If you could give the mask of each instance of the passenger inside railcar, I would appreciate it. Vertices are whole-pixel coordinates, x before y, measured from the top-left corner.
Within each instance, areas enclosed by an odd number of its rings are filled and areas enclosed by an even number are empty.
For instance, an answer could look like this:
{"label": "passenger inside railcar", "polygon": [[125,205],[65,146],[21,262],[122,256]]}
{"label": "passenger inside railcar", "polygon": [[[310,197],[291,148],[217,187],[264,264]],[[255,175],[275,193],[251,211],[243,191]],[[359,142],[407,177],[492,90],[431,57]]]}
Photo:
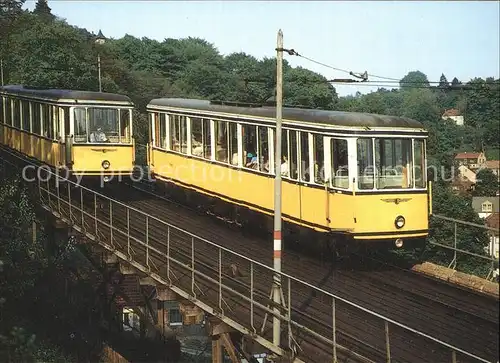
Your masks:
{"label": "passenger inside railcar", "polygon": [[247,159],[245,165],[245,166],[249,168],[256,169],[258,168],[258,158],[255,152],[248,152],[247,155]]}
{"label": "passenger inside railcar", "polygon": [[282,158],[281,171],[281,175],[284,176],[289,176],[289,165],[288,160],[286,156],[283,156]]}
{"label": "passenger inside railcar", "polygon": [[105,133],[102,131],[101,127],[98,127],[96,131],[92,132],[90,135],[90,141],[91,143],[108,142],[108,140]]}

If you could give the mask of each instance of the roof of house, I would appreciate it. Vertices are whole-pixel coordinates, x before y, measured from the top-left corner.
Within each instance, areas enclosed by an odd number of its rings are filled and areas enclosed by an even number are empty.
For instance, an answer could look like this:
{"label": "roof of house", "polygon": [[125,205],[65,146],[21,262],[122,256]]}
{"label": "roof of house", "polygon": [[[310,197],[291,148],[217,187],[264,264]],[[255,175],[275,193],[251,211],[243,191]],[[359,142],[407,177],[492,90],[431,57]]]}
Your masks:
{"label": "roof of house", "polygon": [[499,207],[500,201],[498,196],[494,196],[490,197],[473,197],[472,200],[472,206],[474,210],[478,213],[482,213],[482,204],[487,201],[491,202],[493,206],[492,211],[492,213],[498,213],[499,211]]}
{"label": "roof of house", "polygon": [[489,169],[500,169],[500,160],[489,160],[485,162],[485,167]]}
{"label": "roof of house", "polygon": [[476,159],[483,153],[471,152],[459,152],[455,157],[455,159]]}
{"label": "roof of house", "polygon": [[485,223],[488,227],[497,229],[497,230],[495,234],[497,235],[499,234],[500,224],[500,213],[496,212],[498,213],[493,213],[486,218],[485,219]]}
{"label": "roof of house", "polygon": [[456,109],[448,109],[450,110],[445,110],[445,111],[442,116],[442,117],[451,116],[461,116],[460,112]]}

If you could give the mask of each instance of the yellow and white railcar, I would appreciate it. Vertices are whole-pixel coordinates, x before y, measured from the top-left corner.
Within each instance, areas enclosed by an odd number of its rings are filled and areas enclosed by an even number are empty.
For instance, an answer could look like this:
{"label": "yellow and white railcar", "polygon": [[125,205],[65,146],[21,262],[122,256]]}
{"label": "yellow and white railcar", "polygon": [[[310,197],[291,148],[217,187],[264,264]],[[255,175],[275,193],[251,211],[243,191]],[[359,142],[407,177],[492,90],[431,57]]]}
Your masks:
{"label": "yellow and white railcar", "polygon": [[118,176],[130,176],[133,170],[135,157],[135,149],[132,126],[132,111],[134,106],[129,97],[118,94],[71,90],[28,88],[16,85],[0,87],[0,143],[25,155],[36,159],[40,162],[55,168],[64,168],[69,171],[69,175],[80,177],[93,176],[101,176],[105,181]]}
{"label": "yellow and white railcar", "polygon": [[[405,118],[371,114],[292,108],[283,108],[282,155],[282,211],[284,220],[292,224],[365,242],[385,241],[400,247],[407,241],[421,240],[427,236],[429,206],[426,175],[426,144],[427,132],[419,122]],[[148,106],[151,119],[151,142],[149,146],[149,166],[154,177],[238,207],[243,207],[269,216],[273,215],[275,117],[276,111],[274,107],[235,104],[188,99],[153,99]]]}

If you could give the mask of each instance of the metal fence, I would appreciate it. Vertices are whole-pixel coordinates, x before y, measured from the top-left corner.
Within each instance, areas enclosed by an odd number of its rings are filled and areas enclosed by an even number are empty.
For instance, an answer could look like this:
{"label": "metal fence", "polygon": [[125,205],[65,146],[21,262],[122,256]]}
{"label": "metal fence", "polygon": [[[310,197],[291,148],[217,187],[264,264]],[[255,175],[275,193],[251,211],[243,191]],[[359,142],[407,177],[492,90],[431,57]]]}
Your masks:
{"label": "metal fence", "polygon": [[[45,209],[92,241],[100,245],[137,269],[151,276],[158,284],[165,285],[181,297],[190,300],[206,312],[218,318],[279,356],[291,356],[297,361],[340,361],[347,357],[361,361],[402,361],[489,362],[489,360],[399,323],[384,316],[287,274],[276,271],[262,263],[246,257],[141,211],[109,198],[95,191],[68,181],[44,168],[35,181],[41,204]],[[281,276],[281,306],[275,306],[270,295],[274,277],[277,273]],[[273,345],[272,334],[273,316],[281,321],[283,343],[279,346]]]}
{"label": "metal fence", "polygon": [[[432,214],[431,218],[453,225],[453,240],[448,241],[448,245],[445,240],[437,242],[431,233],[429,240],[430,245],[436,246],[447,251],[451,251],[452,255],[451,260],[447,267],[457,271],[461,268],[458,264],[459,260],[459,255],[473,257],[483,261],[489,266],[485,277],[489,280],[495,277],[498,267],[499,259],[495,256],[491,250],[492,244],[494,244],[494,238],[498,238],[499,230],[488,226],[456,219],[440,215]],[[488,251],[484,251],[484,254],[472,252],[458,247],[458,242],[461,230],[458,230],[464,228],[470,229],[472,228],[481,231],[486,232],[489,239]],[[478,241],[472,241],[472,243],[476,243]]]}

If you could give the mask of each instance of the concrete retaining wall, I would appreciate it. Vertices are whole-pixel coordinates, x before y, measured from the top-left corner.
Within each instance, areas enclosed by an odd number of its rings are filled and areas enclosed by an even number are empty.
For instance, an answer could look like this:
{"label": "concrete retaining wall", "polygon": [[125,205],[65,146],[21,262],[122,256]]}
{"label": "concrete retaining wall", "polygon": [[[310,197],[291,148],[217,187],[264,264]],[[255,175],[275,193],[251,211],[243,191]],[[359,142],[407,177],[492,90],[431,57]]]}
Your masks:
{"label": "concrete retaining wall", "polygon": [[470,275],[442,266],[427,262],[413,266],[412,270],[424,274],[437,278],[481,292],[499,298],[499,284],[476,276]]}

